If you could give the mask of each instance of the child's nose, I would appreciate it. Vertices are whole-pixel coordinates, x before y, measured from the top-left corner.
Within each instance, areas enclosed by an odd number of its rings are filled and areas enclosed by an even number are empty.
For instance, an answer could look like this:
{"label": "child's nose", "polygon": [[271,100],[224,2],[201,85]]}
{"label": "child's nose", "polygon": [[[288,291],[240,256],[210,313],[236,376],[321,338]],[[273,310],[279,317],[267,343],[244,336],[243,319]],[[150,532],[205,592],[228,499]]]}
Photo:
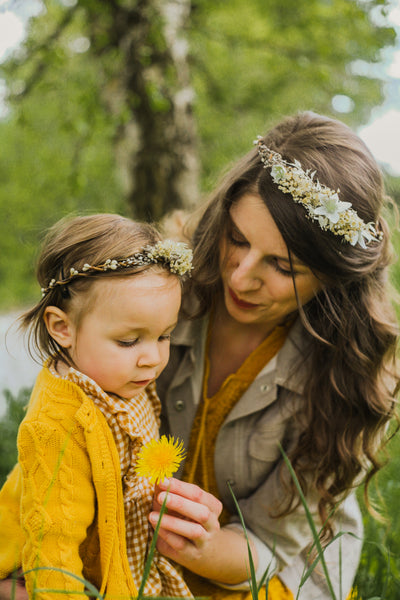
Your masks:
{"label": "child's nose", "polygon": [[152,367],[156,366],[161,362],[161,358],[159,348],[157,343],[151,343],[143,345],[141,353],[137,362],[139,367]]}

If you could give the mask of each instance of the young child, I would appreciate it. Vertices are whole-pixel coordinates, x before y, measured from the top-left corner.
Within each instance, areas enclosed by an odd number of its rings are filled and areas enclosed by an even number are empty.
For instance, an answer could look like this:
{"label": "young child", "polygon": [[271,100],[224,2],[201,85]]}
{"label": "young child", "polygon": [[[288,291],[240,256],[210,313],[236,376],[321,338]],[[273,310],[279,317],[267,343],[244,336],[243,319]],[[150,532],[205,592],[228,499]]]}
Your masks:
{"label": "young child", "polygon": [[[151,510],[154,485],[135,473],[136,457],[141,446],[158,436],[160,406],[154,382],[168,361],[170,335],[177,321],[181,298],[180,278],[191,270],[191,251],[183,244],[161,241],[158,232],[151,225],[139,224],[117,215],[100,214],[62,220],[49,230],[39,260],[37,274],[43,296],[40,302],[22,317],[22,324],[29,334],[30,348],[36,350],[45,362],[34,387],[26,416],[20,427],[18,437],[19,461],[0,493],[0,580],[22,565],[29,598],[37,588],[36,600],[54,598],[54,593],[39,590],[69,590],[68,598],[81,598],[85,588],[83,577],[109,598],[137,597],[152,531],[147,518]],[[191,597],[190,592],[177,569],[156,552],[144,591],[145,595]]]}

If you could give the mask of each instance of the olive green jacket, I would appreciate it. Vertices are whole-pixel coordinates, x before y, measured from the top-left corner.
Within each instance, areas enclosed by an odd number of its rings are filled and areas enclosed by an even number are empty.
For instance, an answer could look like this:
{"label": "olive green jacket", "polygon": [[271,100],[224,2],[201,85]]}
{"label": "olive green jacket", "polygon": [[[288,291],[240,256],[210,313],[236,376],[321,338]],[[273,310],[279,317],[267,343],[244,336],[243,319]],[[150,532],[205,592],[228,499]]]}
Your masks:
{"label": "olive green jacket", "polygon": [[[226,482],[229,481],[238,500],[247,528],[264,547],[263,556],[266,569],[269,561],[275,565],[280,577],[296,595],[305,566],[308,546],[312,540],[311,530],[302,504],[292,513],[282,518],[273,518],[269,511],[281,508],[284,495],[279,469],[283,460],[279,444],[288,452],[298,439],[303,405],[304,376],[307,371],[305,353],[305,333],[299,319],[292,328],[281,350],[265,367],[236,404],[224,422],[217,437],[214,461],[216,477],[221,499],[233,515],[236,511]],[[171,356],[169,364],[157,382],[157,390],[163,404],[162,429],[183,439],[187,448],[191,426],[201,394],[204,364],[204,353],[208,320],[204,318],[193,322],[182,321],[175,330],[171,343]],[[351,587],[359,560],[362,542],[362,520],[354,494],[350,494],[340,505],[334,518],[335,532],[347,532],[324,551],[330,577],[337,596],[345,598]],[[306,600],[331,599],[320,563],[302,588],[299,598]],[[317,495],[311,489],[306,500],[316,522],[317,530],[321,527],[317,513]],[[343,558],[339,562],[339,551]]]}

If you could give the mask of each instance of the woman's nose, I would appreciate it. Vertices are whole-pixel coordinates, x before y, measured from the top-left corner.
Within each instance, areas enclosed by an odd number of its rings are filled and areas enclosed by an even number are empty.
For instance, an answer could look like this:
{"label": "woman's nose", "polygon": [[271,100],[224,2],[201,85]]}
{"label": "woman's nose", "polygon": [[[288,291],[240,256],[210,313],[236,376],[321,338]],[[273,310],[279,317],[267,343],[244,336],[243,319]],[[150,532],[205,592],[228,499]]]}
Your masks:
{"label": "woman's nose", "polygon": [[258,259],[250,253],[250,252],[237,258],[236,264],[233,265],[233,269],[231,277],[232,286],[238,291],[253,291],[258,289],[263,284],[259,276]]}

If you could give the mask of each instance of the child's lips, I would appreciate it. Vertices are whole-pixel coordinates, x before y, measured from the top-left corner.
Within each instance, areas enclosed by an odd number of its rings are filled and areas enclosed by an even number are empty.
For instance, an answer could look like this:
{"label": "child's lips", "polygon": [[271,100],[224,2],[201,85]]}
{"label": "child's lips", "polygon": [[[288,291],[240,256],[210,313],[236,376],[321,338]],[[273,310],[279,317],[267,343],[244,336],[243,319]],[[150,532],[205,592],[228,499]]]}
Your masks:
{"label": "child's lips", "polygon": [[138,386],[143,387],[147,386],[153,379],[145,379],[147,380],[134,381],[133,383]]}

